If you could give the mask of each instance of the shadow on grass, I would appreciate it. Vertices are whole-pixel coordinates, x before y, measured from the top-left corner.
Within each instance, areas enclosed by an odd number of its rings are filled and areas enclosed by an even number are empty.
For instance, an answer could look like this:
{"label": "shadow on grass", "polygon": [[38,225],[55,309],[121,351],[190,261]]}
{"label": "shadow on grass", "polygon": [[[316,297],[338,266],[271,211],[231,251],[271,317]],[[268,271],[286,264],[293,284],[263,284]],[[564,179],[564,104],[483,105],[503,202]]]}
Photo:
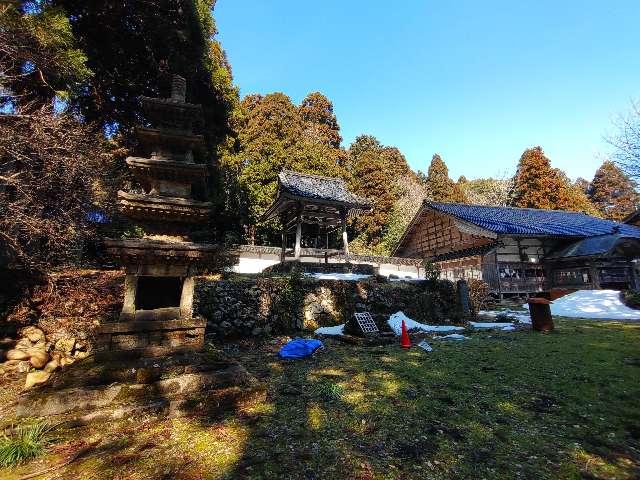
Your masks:
{"label": "shadow on grass", "polygon": [[80,427],[74,435],[102,433],[105,446],[121,437],[130,440],[115,449],[93,454],[69,467],[64,473],[104,478],[316,479],[435,478],[632,478],[640,464],[638,432],[640,417],[637,408],[639,367],[624,360],[638,355],[639,328],[616,327],[596,328],[582,322],[563,322],[553,334],[514,333],[482,333],[463,343],[433,343],[434,351],[429,353],[416,349],[404,351],[397,347],[353,347],[326,340],[327,350],[312,358],[294,362],[279,361],[276,353],[279,345],[268,342],[219,345],[267,387],[260,396],[237,394],[222,402],[211,387],[192,393],[180,419],[167,419],[161,414],[120,419],[104,426]]}

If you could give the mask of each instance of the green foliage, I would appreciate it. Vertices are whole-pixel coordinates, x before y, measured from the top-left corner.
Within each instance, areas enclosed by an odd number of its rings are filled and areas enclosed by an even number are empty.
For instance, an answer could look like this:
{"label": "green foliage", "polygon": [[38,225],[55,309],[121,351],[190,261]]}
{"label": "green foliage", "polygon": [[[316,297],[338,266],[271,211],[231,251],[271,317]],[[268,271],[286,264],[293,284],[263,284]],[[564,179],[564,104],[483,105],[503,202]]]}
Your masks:
{"label": "green foliage", "polygon": [[356,232],[363,236],[365,244],[375,247],[380,241],[385,226],[387,222],[394,203],[394,197],[389,185],[389,179],[385,173],[384,164],[378,152],[371,150],[362,153],[352,164],[352,171],[354,179],[354,193],[367,198],[372,202],[372,211],[357,217],[354,226]]}
{"label": "green foliage", "polygon": [[47,440],[46,436],[50,429],[50,426],[44,422],[37,423],[17,426],[14,433],[8,436],[4,434],[0,440],[0,467],[8,467],[15,466],[32,459],[44,453]]}
{"label": "green foliage", "polygon": [[[24,2],[6,2],[0,6],[0,43],[2,51],[0,58],[0,84],[5,90],[0,99],[4,101],[10,98],[18,105],[40,106],[50,103],[54,96],[66,97],[71,93],[78,93],[80,85],[90,77],[92,73],[88,67],[86,55],[77,45],[66,13],[60,8],[47,1],[39,2],[39,8],[24,14],[21,7]],[[28,71],[22,70],[28,66]]]}
{"label": "green foliage", "polygon": [[625,304],[631,308],[640,309],[640,291],[635,291],[630,290],[623,292],[623,299]]}
{"label": "green foliage", "polygon": [[[275,197],[278,173],[284,169],[329,176],[348,177],[344,167],[345,153],[339,146],[340,141],[339,126],[333,112],[331,102],[320,93],[315,92],[306,97],[299,107],[294,105],[286,94],[278,93],[247,96],[242,100],[236,126],[238,137],[236,151],[222,158],[222,167],[237,179],[238,188],[237,195],[244,222],[253,226]],[[264,226],[259,234],[276,236],[271,226]]]}
{"label": "green foliage", "polygon": [[460,322],[463,318],[463,312],[457,300],[457,295],[455,287],[453,283],[447,280],[435,280],[431,279],[427,284],[427,288],[417,299],[417,310],[424,312],[425,317],[430,322],[439,323]]}
{"label": "green foliage", "polygon": [[373,207],[373,211],[359,216],[353,225],[354,235],[358,238],[357,249],[363,253],[371,253],[387,255],[391,253],[400,235],[399,231],[407,220],[406,197],[402,205],[398,203],[408,191],[415,192],[416,177],[409,167],[405,158],[397,148],[382,145],[375,137],[368,135],[361,135],[350,145],[348,153],[348,167],[351,178],[351,185],[354,192],[371,200]]}
{"label": "green foliage", "polygon": [[635,210],[640,199],[630,179],[611,161],[605,161],[597,170],[590,185],[589,192],[589,196],[595,205],[604,215],[607,218],[619,221],[623,219]]}
{"label": "green foliage", "polygon": [[302,285],[303,277],[302,269],[294,268],[289,274],[282,277],[277,304],[272,306],[281,318],[281,324],[286,329],[283,331],[291,331],[300,330],[303,326],[304,289]]}
{"label": "green foliage", "polygon": [[337,401],[341,400],[345,392],[345,388],[339,384],[331,382],[326,382],[318,385],[317,390],[318,395],[327,401]]}
{"label": "green foliage", "polygon": [[440,266],[436,263],[428,259],[423,259],[423,267],[425,271],[425,279],[430,282],[435,282],[440,278],[441,270]]}
{"label": "green foliage", "polygon": [[469,180],[462,177],[458,180],[458,184],[462,191],[466,199],[467,203],[478,205],[503,206],[507,206],[510,200],[509,196],[512,188],[512,181],[493,178],[485,178]]}
{"label": "green foliage", "polygon": [[438,154],[434,154],[428,170],[428,174],[426,180],[426,187],[428,194],[432,200],[447,203],[464,203],[466,199],[463,192],[459,186],[449,178],[447,166]]}

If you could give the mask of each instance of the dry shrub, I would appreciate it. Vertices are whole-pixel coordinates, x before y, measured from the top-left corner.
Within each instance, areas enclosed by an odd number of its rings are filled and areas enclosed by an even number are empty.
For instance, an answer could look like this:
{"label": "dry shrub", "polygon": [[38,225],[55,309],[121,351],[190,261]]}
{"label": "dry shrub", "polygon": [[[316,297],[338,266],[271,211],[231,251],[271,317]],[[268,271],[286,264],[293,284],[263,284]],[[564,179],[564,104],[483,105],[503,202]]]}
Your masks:
{"label": "dry shrub", "polygon": [[103,173],[110,157],[107,153],[105,140],[87,126],[79,123],[73,116],[66,114],[56,115],[46,107],[34,111],[26,110],[14,114],[0,115],[0,246],[4,258],[0,258],[0,266],[31,271],[45,271],[54,266],[77,264],[81,256],[85,240],[94,234],[94,226],[87,217],[107,193],[104,188]]}
{"label": "dry shrub", "polygon": [[90,332],[95,327],[94,320],[109,320],[116,319],[122,306],[124,275],[122,271],[69,270],[48,275],[46,283],[34,286],[31,295],[24,297],[21,303],[14,307],[7,317],[7,321],[21,326],[37,321],[37,325],[49,336],[55,336],[56,332],[65,332],[72,335],[79,331]]}
{"label": "dry shrub", "polygon": [[484,308],[485,304],[490,292],[490,288],[488,284],[482,280],[476,279],[469,279],[467,281],[469,289],[469,294],[471,306],[472,314],[475,316],[478,312]]}

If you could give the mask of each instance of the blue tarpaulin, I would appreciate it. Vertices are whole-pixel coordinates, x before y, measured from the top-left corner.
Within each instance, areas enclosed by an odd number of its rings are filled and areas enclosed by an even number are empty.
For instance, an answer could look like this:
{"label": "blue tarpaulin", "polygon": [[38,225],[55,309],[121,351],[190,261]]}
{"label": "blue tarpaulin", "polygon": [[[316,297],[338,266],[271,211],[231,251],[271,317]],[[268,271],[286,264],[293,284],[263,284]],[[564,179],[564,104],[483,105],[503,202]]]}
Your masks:
{"label": "blue tarpaulin", "polygon": [[321,341],[314,339],[306,339],[298,338],[290,341],[281,347],[279,354],[280,357],[286,359],[302,359],[310,356],[320,348],[325,347]]}

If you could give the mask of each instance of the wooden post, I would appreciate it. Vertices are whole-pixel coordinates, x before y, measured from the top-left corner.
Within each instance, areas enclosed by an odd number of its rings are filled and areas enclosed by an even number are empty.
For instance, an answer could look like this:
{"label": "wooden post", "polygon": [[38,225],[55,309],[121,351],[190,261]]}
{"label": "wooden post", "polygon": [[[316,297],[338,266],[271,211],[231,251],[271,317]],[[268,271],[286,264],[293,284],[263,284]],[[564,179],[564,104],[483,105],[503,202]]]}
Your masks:
{"label": "wooden post", "polygon": [[296,260],[299,260],[301,255],[301,241],[302,225],[301,212],[300,209],[297,216],[296,225],[296,236],[294,254]]}
{"label": "wooden post", "polygon": [[285,262],[286,252],[286,242],[287,238],[286,227],[283,227],[281,235],[282,235],[281,256],[281,262]]}
{"label": "wooden post", "polygon": [[281,223],[282,227],[281,236],[282,236],[281,243],[281,263],[285,262],[286,254],[287,232],[287,216],[285,215],[281,215]]}
{"label": "wooden post", "polygon": [[346,210],[343,210],[341,215],[342,227],[342,234],[343,246],[345,255],[349,255],[348,241],[347,228],[347,223],[346,221],[347,217]]}

